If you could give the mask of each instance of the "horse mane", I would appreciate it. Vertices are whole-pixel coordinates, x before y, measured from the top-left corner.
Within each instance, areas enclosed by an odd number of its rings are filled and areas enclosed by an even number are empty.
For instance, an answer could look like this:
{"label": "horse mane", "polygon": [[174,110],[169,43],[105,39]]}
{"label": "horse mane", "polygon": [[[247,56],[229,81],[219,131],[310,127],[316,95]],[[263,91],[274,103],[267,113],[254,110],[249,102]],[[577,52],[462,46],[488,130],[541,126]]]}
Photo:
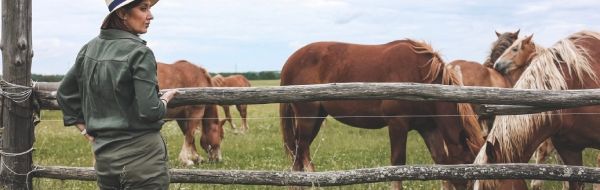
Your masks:
{"label": "horse mane", "polygon": [[[478,116],[473,109],[473,107],[468,103],[457,103],[457,110],[461,118],[461,123],[463,127],[467,133],[469,141],[479,147],[483,146],[484,142],[484,132],[481,125],[478,121]],[[460,71],[460,66],[446,65],[444,68],[442,78],[442,84],[447,85],[464,86],[462,75]],[[478,147],[477,149],[470,147],[472,152],[475,153],[479,152]]]}
{"label": "horse mane", "polygon": [[[597,82],[597,78],[587,58],[589,56],[584,48],[574,44],[583,36],[591,36],[586,33],[576,33],[568,38],[561,40],[550,48],[545,48],[535,45],[535,52],[530,58],[530,63],[514,86],[517,89],[561,90],[569,89],[565,78],[568,73],[571,77],[578,79],[581,83],[586,74]],[[493,128],[488,137],[496,138],[500,144],[500,149],[503,154],[499,155],[497,159],[507,162],[514,162],[520,160],[513,160],[524,157],[525,142],[530,142],[529,140],[539,128],[552,123],[551,112],[543,112],[543,113],[523,115],[497,116]],[[567,67],[567,73],[563,73],[563,65]],[[596,33],[590,37],[596,38],[600,35]],[[523,39],[519,39],[515,44],[520,44]],[[562,122],[559,116],[557,122]]]}
{"label": "horse mane", "polygon": [[407,41],[412,46],[410,46],[414,53],[421,54],[427,54],[431,56],[430,60],[424,65],[419,67],[422,69],[428,69],[427,76],[423,77],[424,83],[431,83],[437,79],[443,69],[444,64],[445,64],[441,58],[440,54],[436,51],[434,51],[431,45],[425,42],[412,40],[413,39],[407,39]]}
{"label": "horse mane", "polygon": [[218,74],[216,75],[211,78],[211,82],[212,86],[217,87],[222,87],[224,85],[224,81],[225,79],[222,75]]}

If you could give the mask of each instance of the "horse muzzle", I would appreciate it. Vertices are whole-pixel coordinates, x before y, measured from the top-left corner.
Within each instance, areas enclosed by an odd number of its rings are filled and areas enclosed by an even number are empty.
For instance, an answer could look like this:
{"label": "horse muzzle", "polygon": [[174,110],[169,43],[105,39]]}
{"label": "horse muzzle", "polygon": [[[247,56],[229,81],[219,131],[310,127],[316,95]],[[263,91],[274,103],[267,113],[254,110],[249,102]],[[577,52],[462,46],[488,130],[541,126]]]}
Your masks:
{"label": "horse muzzle", "polygon": [[511,63],[510,61],[499,61],[494,64],[494,69],[499,72],[503,74],[508,74],[508,73]]}

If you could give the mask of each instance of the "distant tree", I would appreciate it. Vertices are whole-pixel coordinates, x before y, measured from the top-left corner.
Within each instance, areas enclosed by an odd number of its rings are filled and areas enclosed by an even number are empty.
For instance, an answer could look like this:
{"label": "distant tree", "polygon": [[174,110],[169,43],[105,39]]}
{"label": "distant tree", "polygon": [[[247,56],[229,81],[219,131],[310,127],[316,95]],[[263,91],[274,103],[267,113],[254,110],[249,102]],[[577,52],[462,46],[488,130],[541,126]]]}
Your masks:
{"label": "distant tree", "polygon": [[60,82],[64,76],[65,75],[46,75],[36,74],[32,74],[31,76],[33,81],[40,82]]}

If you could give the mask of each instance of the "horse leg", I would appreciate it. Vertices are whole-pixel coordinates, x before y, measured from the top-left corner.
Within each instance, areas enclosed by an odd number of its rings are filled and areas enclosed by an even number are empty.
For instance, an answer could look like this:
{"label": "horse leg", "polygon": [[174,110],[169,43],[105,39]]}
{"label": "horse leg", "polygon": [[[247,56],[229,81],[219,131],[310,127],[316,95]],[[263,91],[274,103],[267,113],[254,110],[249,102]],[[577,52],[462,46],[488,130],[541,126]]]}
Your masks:
{"label": "horse leg", "polygon": [[[569,165],[582,166],[583,164],[582,153],[583,149],[570,147],[560,144],[565,144],[563,143],[558,143],[554,140],[553,143],[557,152],[560,156],[565,165]],[[578,190],[583,189],[585,185],[581,182],[571,181],[568,182],[568,187],[565,187],[564,182],[563,185],[563,189]]]}
{"label": "horse leg", "polygon": [[244,131],[248,131],[249,129],[247,122],[247,105],[245,104],[239,104],[241,105],[236,105],[237,110],[239,111],[242,122],[242,128]]}
{"label": "horse leg", "polygon": [[188,120],[177,120],[177,122],[184,135],[184,141],[179,155],[179,159],[184,166],[189,166],[193,165],[199,161],[203,160],[202,159],[198,154],[195,145],[195,140],[194,136],[196,128],[192,125],[189,125],[190,121]]}
{"label": "horse leg", "polygon": [[[409,120],[404,118],[396,118],[388,121],[388,128],[390,141],[391,155],[391,165],[406,165],[406,153],[407,137],[409,129]],[[402,190],[402,181],[393,181],[392,184],[392,189],[397,190]]]}
{"label": "horse leg", "polygon": [[296,144],[296,148],[293,154],[293,171],[306,171],[310,172],[315,171],[314,166],[310,157],[310,146],[312,142],[320,130],[321,124],[323,122],[325,114],[321,109],[319,103],[313,103],[299,103],[295,104],[294,109],[296,120],[295,136]]}
{"label": "horse leg", "polygon": [[[447,143],[444,139],[445,139],[442,132],[431,127],[431,122],[425,123],[420,122],[416,125],[419,126],[418,132],[422,137],[427,147],[431,154],[432,158],[436,164],[455,164],[450,162],[448,150],[449,150]],[[456,185],[457,189],[466,189],[466,185],[467,185],[465,181],[448,181],[444,180],[442,183],[442,188],[440,189],[447,190],[454,190]]]}
{"label": "horse leg", "polygon": [[[554,151],[554,147],[550,139],[548,139],[541,144],[536,151],[533,156],[535,159],[535,163],[537,164],[541,164],[545,163],[549,155]],[[541,190],[543,185],[544,180],[532,180],[531,183],[532,190]]]}
{"label": "horse leg", "polygon": [[229,107],[229,105],[224,105],[222,106],[225,114],[225,121],[230,123],[230,125],[232,129],[236,129],[236,127],[234,123],[232,122],[231,115]]}

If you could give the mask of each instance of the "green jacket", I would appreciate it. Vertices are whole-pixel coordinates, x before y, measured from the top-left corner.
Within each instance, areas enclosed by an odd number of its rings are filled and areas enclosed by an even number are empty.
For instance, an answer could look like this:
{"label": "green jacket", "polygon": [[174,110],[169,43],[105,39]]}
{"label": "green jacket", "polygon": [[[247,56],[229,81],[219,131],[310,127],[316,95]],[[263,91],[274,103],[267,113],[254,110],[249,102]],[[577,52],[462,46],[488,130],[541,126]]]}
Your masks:
{"label": "green jacket", "polygon": [[93,135],[104,132],[112,132],[125,133],[137,131],[159,131],[163,123],[162,119],[166,113],[165,106],[158,96],[157,65],[152,51],[146,46],[146,42],[137,36],[122,30],[109,29],[101,31],[100,35],[86,44],[78,54],[74,66],[68,71],[58,89],[57,100],[63,112],[64,125],[68,126],[80,123],[86,124],[88,134]]}

